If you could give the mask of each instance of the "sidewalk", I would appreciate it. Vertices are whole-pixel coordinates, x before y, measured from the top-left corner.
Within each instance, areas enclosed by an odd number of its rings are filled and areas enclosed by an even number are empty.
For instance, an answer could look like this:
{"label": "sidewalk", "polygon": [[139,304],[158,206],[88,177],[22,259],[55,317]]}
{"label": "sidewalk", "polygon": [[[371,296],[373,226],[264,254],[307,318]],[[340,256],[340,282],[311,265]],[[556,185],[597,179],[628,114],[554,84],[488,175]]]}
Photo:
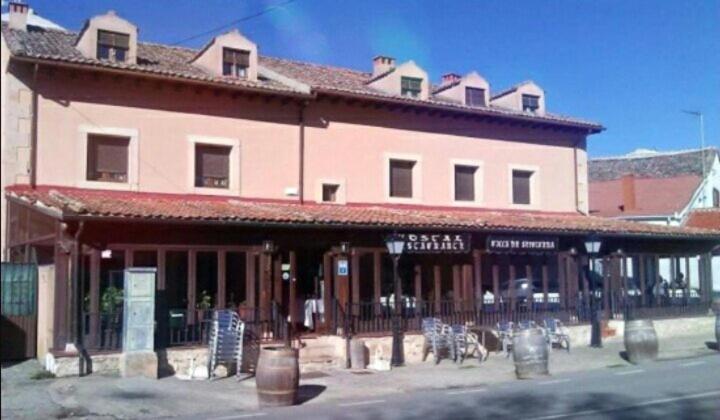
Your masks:
{"label": "sidewalk", "polygon": [[[172,377],[159,380],[150,380],[138,378],[128,379],[106,376],[34,380],[30,377],[41,368],[35,361],[29,361],[2,369],[2,418],[65,418],[73,416],[95,418],[150,418],[195,415],[206,417],[217,411],[235,410],[239,413],[256,409],[255,383],[252,378],[239,382],[232,378],[213,381],[182,381]],[[513,361],[500,354],[492,354],[489,359],[481,364],[475,359],[469,359],[461,366],[444,359],[437,367],[430,359],[425,363],[410,365],[387,372],[355,373],[348,370],[336,370],[306,375],[301,380],[301,400],[309,405],[344,400],[357,400],[377,398],[395,393],[406,393],[418,390],[475,387],[515,380]],[[576,343],[570,353],[555,348],[550,354],[550,373],[555,374],[585,370],[621,367],[629,364],[618,355],[623,349],[622,341],[606,342],[604,349],[592,349],[581,343]],[[660,344],[660,359],[690,358],[714,353],[705,343],[715,341],[712,333],[663,340]]]}

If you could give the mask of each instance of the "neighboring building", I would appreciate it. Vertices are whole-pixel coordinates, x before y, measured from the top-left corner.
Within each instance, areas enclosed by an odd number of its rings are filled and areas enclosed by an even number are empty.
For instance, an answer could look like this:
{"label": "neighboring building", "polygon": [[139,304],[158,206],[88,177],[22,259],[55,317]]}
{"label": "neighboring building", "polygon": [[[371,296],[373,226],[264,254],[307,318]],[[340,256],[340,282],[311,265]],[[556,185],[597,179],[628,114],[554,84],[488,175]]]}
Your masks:
{"label": "neighboring building", "polygon": [[[590,214],[604,217],[671,226],[684,226],[720,230],[720,223],[717,218],[720,207],[720,159],[717,148],[710,147],[705,149],[665,152],[639,150],[625,156],[591,159],[589,164],[590,196]],[[682,264],[675,266],[668,257],[660,260],[661,274],[664,278],[671,278],[672,267],[688,276]],[[714,289],[720,290],[720,256],[713,256]]]}
{"label": "neighboring building", "polygon": [[[571,323],[586,321],[589,292],[603,286],[606,316],[614,314],[610,300],[630,286],[623,273],[622,255],[644,263],[642,304],[654,301],[658,250],[684,258],[707,254],[720,236],[700,229],[644,225],[588,216],[586,138],[604,129],[599,124],[548,112],[544,90],[529,81],[495,96],[482,76],[446,74],[436,86],[414,61],[398,64],[390,57],[376,56],[368,72],[262,56],[258,46],[235,30],[216,37],[200,50],[139,42],[138,27],[111,12],[88,20],[79,33],[27,26],[27,8],[12,2],[9,23],[2,26],[4,119],[2,137],[4,206],[7,222],[4,258],[13,262],[33,262],[54,267],[51,353],[60,358],[70,342],[93,351],[117,349],[115,318],[106,305],[121,286],[124,267],[157,267],[157,348],[203,343],[208,325],[201,309],[238,307],[260,339],[285,338],[286,327],[294,334],[387,333],[395,288],[391,263],[383,239],[399,232],[408,243],[400,262],[401,294],[412,309],[403,314],[408,329],[417,332],[420,316],[460,314],[481,324],[514,311],[526,316],[540,307]],[[600,235],[607,276],[600,280],[586,275],[587,257],[581,252],[588,235]],[[703,256],[695,279],[698,308],[707,311],[709,268]]]}

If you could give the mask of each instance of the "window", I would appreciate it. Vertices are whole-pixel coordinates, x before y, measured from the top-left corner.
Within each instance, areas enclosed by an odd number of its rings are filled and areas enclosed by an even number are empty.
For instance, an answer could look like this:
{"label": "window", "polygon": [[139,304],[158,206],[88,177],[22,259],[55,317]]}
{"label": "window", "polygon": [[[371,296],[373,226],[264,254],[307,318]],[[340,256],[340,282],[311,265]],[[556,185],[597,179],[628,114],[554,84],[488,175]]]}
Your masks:
{"label": "window", "polygon": [[713,207],[717,207],[716,208],[720,207],[720,190],[719,190],[715,188],[714,187],[712,195],[713,199]]}
{"label": "window", "polygon": [[322,202],[329,202],[334,203],[338,201],[338,196],[339,184],[322,184]]}
{"label": "window", "polygon": [[223,75],[242,78],[247,78],[247,70],[249,66],[249,62],[250,52],[245,50],[239,50],[228,48],[223,48]]}
{"label": "window", "polygon": [[513,204],[520,204],[527,205],[531,204],[531,179],[533,175],[533,171],[519,170],[512,170],[512,192]]}
{"label": "window", "polygon": [[110,31],[98,30],[97,41],[97,58],[118,62],[122,62],[126,61],[129,48],[129,35]]}
{"label": "window", "polygon": [[485,90],[480,88],[466,87],[465,94],[466,92],[465,104],[471,106],[486,106],[485,99]]}
{"label": "window", "polygon": [[229,189],[229,170],[231,147],[201,144],[195,144],[195,187],[222,188]]}
{"label": "window", "polygon": [[530,95],[522,94],[522,107],[523,111],[536,112],[539,108],[539,96],[534,95]]}
{"label": "window", "polygon": [[455,194],[454,196],[456,201],[475,201],[475,176],[478,169],[478,166],[460,165],[455,165],[454,184]]}
{"label": "window", "polygon": [[408,77],[401,77],[401,95],[416,98],[420,97],[421,91],[422,79],[418,78]]}
{"label": "window", "polygon": [[412,181],[412,174],[415,163],[414,161],[400,160],[390,159],[390,197],[408,198],[412,198],[413,194]]}
{"label": "window", "polygon": [[128,182],[128,152],[130,139],[126,137],[113,136],[93,134],[89,134],[87,138],[87,170],[86,179],[90,181],[97,181],[123,183]]}

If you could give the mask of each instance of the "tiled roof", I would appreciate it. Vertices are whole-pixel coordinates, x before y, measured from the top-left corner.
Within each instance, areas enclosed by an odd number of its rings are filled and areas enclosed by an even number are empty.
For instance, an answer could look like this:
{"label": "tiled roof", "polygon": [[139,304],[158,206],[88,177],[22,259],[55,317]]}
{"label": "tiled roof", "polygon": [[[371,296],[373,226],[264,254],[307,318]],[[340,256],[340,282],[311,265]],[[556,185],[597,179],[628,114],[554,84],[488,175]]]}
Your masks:
{"label": "tiled roof", "polygon": [[80,216],[146,221],[152,220],[222,222],[237,224],[259,224],[315,226],[335,226],[343,228],[362,227],[449,229],[586,234],[593,232],[615,235],[633,235],[667,237],[720,238],[720,236],[704,230],[635,223],[567,213],[549,213],[471,209],[427,208],[413,206],[302,204],[288,202],[249,200],[224,197],[108,191],[46,186],[34,188],[17,185],[6,188],[8,196],[65,217]]}
{"label": "tiled roof", "polygon": [[[138,43],[138,64],[112,62],[83,56],[74,46],[77,36],[75,32],[52,30],[29,26],[27,31],[12,30],[4,23],[1,29],[13,56],[56,61],[106,68],[155,74],[160,76],[184,78],[199,81],[219,83],[248,88],[268,89],[272,91],[291,93],[303,93],[279,81],[265,79],[256,82],[232,78],[214,76],[191,64],[191,59],[199,50],[148,43]],[[316,92],[349,96],[360,96],[368,99],[400,102],[418,106],[437,107],[456,111],[562,125],[597,132],[604,128],[599,124],[575,118],[552,114],[538,115],[497,106],[472,107],[450,102],[432,97],[426,100],[393,95],[371,87],[367,83],[373,78],[371,73],[349,69],[263,56],[259,56],[260,66],[310,86]]]}
{"label": "tiled roof", "polygon": [[688,215],[684,223],[685,227],[699,228],[720,231],[720,208],[708,208],[706,209],[699,209],[691,211]]}
{"label": "tiled roof", "polygon": [[602,181],[607,181],[620,178],[625,175],[633,174],[637,177],[646,178],[665,178],[689,175],[702,176],[702,160],[704,155],[706,170],[710,169],[715,158],[718,154],[718,149],[713,147],[709,148],[674,152],[653,153],[638,156],[634,154],[618,157],[592,159],[589,163],[589,182]]}
{"label": "tiled roof", "polygon": [[591,214],[604,217],[639,216],[671,216],[681,211],[688,205],[693,194],[700,185],[701,177],[694,175],[685,175],[667,178],[633,178],[636,208],[632,209],[621,207],[627,204],[623,202],[623,179],[616,179],[605,181],[597,181],[589,183],[589,201]]}

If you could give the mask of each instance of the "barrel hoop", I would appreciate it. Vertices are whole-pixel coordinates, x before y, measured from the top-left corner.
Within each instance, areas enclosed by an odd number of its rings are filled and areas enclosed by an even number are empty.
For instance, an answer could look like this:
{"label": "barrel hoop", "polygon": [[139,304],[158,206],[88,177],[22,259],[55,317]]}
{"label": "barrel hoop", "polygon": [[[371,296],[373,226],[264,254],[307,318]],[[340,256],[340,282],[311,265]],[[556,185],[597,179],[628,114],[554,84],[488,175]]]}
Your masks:
{"label": "barrel hoop", "polygon": [[295,390],[291,389],[289,390],[280,390],[276,391],[268,390],[258,390],[258,393],[262,394],[279,395],[283,395],[290,394],[295,392]]}

